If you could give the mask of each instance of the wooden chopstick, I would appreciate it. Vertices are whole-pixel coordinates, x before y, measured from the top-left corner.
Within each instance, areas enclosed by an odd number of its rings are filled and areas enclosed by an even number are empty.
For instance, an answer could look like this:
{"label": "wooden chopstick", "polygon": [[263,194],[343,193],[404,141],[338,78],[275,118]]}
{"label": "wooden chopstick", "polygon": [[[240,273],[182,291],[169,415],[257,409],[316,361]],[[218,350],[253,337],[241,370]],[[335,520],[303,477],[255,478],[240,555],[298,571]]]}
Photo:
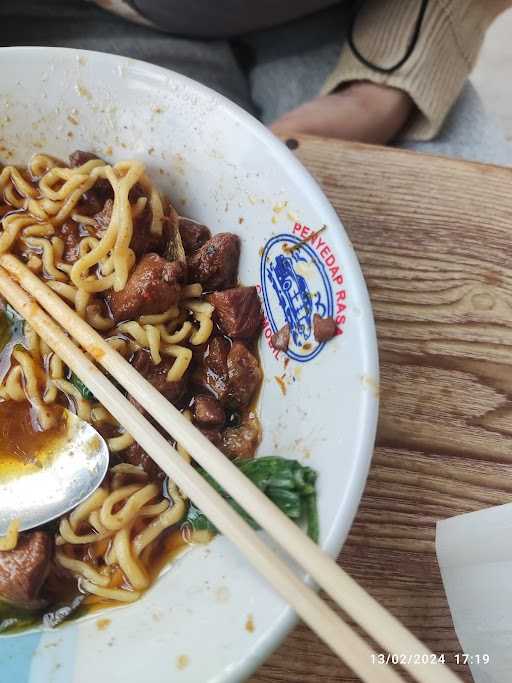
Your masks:
{"label": "wooden chopstick", "polygon": [[[245,555],[256,568],[294,609],[301,617],[365,683],[403,683],[403,679],[391,668],[373,665],[374,651],[320,599],[316,593],[302,582],[283,561],[268,548],[258,535],[164,438],[67,336],[57,324],[9,276],[0,266],[0,292],[73,372],[83,380],[98,399],[152,457],[159,466]],[[147,382],[139,374],[138,381]],[[99,354],[99,349],[93,349],[93,353]]]}
{"label": "wooden chopstick", "polygon": [[[246,510],[316,581],[335,601],[390,653],[400,655],[400,661],[415,679],[423,683],[454,683],[460,680],[446,667],[436,663],[433,654],[389,613],[370,596],[281,512],[224,456],[95,331],[73,311],[43,282],[12,255],[0,256],[0,262],[43,307],[179,442]],[[311,604],[312,596],[317,597],[274,556],[252,531],[248,549],[245,536],[250,530],[238,515],[226,517],[225,502],[203,487],[204,480],[170,448],[156,430],[148,436],[149,424],[86,357],[80,354],[72,342],[52,323],[52,341],[49,337],[48,318],[0,268],[0,290],[15,308],[21,306],[21,293],[24,298],[21,313],[42,337],[89,387],[159,465],[197,504],[220,530],[238,545],[307,623],[366,681],[398,681],[395,672],[371,662],[371,652],[360,638],[351,632],[351,639],[357,638],[357,656],[335,639],[319,618],[320,614],[332,624],[334,619],[338,626],[336,638],[340,636],[339,621],[322,602]],[[283,571],[295,578],[293,592],[283,583]],[[370,659],[370,667],[360,659],[366,649],[364,656]],[[252,555],[255,543],[257,552],[256,560]]]}

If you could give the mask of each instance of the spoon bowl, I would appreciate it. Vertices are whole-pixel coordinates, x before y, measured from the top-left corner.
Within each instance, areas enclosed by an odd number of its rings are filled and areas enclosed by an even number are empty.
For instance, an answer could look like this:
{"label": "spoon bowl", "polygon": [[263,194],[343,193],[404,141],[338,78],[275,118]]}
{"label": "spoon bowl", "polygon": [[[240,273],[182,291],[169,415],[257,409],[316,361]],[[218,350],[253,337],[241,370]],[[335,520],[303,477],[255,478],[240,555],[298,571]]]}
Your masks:
{"label": "spoon bowl", "polygon": [[20,522],[20,530],[26,530],[43,524],[64,514],[78,505],[91,494],[101,483],[107,471],[109,460],[109,454],[106,442],[92,426],[66,409],[63,414],[66,428],[48,447],[43,464],[38,466],[27,466],[24,472],[15,476],[0,478],[0,535],[5,534],[11,521],[17,518]]}

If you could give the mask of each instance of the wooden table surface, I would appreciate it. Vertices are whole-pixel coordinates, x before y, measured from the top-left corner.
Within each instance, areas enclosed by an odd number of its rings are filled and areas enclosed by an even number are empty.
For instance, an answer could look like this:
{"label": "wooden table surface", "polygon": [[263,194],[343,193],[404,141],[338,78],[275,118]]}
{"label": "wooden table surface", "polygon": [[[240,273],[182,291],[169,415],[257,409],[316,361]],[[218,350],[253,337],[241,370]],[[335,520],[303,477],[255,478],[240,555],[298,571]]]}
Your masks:
{"label": "wooden table surface", "polygon": [[[453,654],[460,651],[435,556],[435,521],[512,500],[512,177],[512,169],[481,165],[388,149],[302,137],[295,152],[319,182],[340,216],[357,252],[368,285],[376,319],[381,367],[380,420],[372,467],[355,522],[338,562],[435,652],[444,653],[465,682],[473,681],[468,668],[454,665]],[[346,683],[359,680],[304,626],[300,625],[250,680],[254,683]]]}

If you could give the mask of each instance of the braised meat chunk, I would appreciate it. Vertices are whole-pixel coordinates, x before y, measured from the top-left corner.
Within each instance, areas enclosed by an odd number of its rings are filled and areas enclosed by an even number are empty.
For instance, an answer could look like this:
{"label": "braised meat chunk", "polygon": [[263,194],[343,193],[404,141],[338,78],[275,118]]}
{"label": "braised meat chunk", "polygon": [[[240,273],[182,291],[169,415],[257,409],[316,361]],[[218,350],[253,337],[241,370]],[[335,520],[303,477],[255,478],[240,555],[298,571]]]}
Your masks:
{"label": "braised meat chunk", "polygon": [[208,395],[199,395],[195,397],[193,412],[194,421],[206,427],[224,425],[226,418],[225,412],[220,402],[212,396]]}
{"label": "braised meat chunk", "polygon": [[178,381],[170,382],[167,379],[167,375],[175,360],[172,356],[164,356],[161,362],[157,365],[153,364],[152,360],[148,352],[139,349],[135,354],[132,360],[132,366],[174,405],[178,407],[182,406],[186,396],[188,387],[187,377],[185,376]]}
{"label": "braised meat chunk", "polygon": [[254,413],[248,412],[239,427],[231,427],[224,430],[220,447],[223,453],[230,458],[241,458],[245,459],[254,457],[257,448],[261,439],[261,429],[259,421]]}
{"label": "braised meat chunk", "polygon": [[237,408],[247,406],[250,402],[261,382],[262,372],[258,360],[241,341],[234,341],[231,346],[227,339],[219,336],[212,339],[207,348],[203,362],[203,366],[196,377],[196,383],[211,393],[223,406]]}
{"label": "braised meat chunk", "polygon": [[179,217],[179,230],[182,242],[186,255],[189,256],[195,252],[211,238],[211,233],[208,227],[187,218]]}
{"label": "braised meat chunk", "polygon": [[151,477],[165,478],[165,474],[136,441],[124,453],[123,460],[133,465],[140,467]]}
{"label": "braised meat chunk", "polygon": [[198,428],[206,438],[218,448],[221,448],[223,433],[220,426],[212,427],[203,427],[199,425]]}
{"label": "braised meat chunk", "polygon": [[314,338],[319,342],[328,341],[336,335],[336,321],[331,317],[327,317],[323,318],[316,313],[313,317]]}
{"label": "braised meat chunk", "polygon": [[205,363],[208,369],[217,375],[227,378],[228,368],[227,359],[230,348],[230,342],[224,337],[216,336],[211,338],[205,353]]}
{"label": "braised meat chunk", "polygon": [[245,406],[249,404],[261,382],[262,376],[262,372],[257,359],[245,346],[241,341],[234,341],[227,358],[228,372],[228,392],[227,403],[238,407]]}
{"label": "braised meat chunk", "polygon": [[226,338],[219,336],[211,338],[204,355],[203,364],[196,376],[196,382],[201,388],[211,392],[219,401],[223,402],[227,395],[228,389],[228,367],[227,360],[230,349],[230,343]]}
{"label": "braised meat chunk", "polygon": [[209,302],[215,307],[215,318],[222,332],[234,339],[249,339],[255,336],[260,330],[262,318],[261,304],[255,287],[239,287],[212,293],[209,297]]}
{"label": "braised meat chunk", "polygon": [[285,352],[288,350],[290,339],[290,327],[287,322],[283,327],[271,336],[271,343],[274,349]]}
{"label": "braised meat chunk", "polygon": [[142,315],[155,314],[164,312],[177,302],[180,290],[180,284],[183,280],[185,273],[185,265],[179,262],[169,262],[156,254],[152,253],[144,256],[132,272],[124,289],[118,292],[110,292],[107,299],[115,321],[119,322],[130,319],[134,319]]}
{"label": "braised meat chunk", "polygon": [[38,599],[40,590],[47,576],[52,556],[52,542],[50,536],[41,530],[20,534],[16,548],[10,551],[0,551],[0,597],[22,606],[28,606]]}
{"label": "braised meat chunk", "polygon": [[[158,253],[160,256],[169,240],[169,229],[168,224],[170,217],[164,217],[162,234],[158,235],[151,232],[152,216],[152,210],[147,202],[142,211],[136,215],[133,221],[133,229],[130,247],[138,258],[148,253]],[[101,209],[91,217],[95,224],[87,226],[89,232],[94,236],[99,239],[103,237],[109,226],[112,214],[113,206],[113,201],[110,197],[105,202]]]}
{"label": "braised meat chunk", "polygon": [[58,228],[58,236],[64,241],[64,250],[62,256],[63,261],[69,264],[74,263],[79,257],[80,249],[79,247],[81,238],[78,225],[73,221],[67,221]]}
{"label": "braised meat chunk", "polygon": [[87,226],[91,234],[100,240],[104,236],[109,226],[111,220],[113,208],[113,199],[107,199],[101,210],[95,213],[92,217],[94,221],[94,225]]}
{"label": "braised meat chunk", "polygon": [[238,266],[240,254],[240,242],[239,237],[231,233],[219,233],[210,239],[188,258],[189,274],[189,282],[200,282],[206,290],[214,290],[232,287],[236,284],[238,272]]}
{"label": "braised meat chunk", "polygon": [[[98,178],[93,187],[86,191],[81,197],[77,207],[77,213],[88,216],[92,216],[101,211],[107,199],[113,199],[113,191],[109,181],[105,178]],[[92,160],[102,160],[96,154],[79,150],[77,150],[69,156],[70,167],[75,168],[79,167]]]}

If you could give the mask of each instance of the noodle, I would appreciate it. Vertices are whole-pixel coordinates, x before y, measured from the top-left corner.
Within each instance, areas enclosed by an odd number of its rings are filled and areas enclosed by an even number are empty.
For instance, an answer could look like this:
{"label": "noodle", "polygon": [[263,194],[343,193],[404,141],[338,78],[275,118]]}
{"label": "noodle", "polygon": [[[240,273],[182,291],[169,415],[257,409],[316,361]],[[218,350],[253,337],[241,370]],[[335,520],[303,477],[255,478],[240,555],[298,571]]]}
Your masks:
{"label": "noodle", "polygon": [[17,545],[18,541],[20,523],[20,519],[15,519],[10,522],[6,532],[3,536],[0,536],[0,551],[9,551],[15,549]]}
{"label": "noodle", "polygon": [[167,375],[167,382],[177,382],[181,380],[185,373],[192,359],[192,351],[185,347],[177,345],[167,345],[161,349],[162,353],[173,356],[176,359],[169,371]]}
{"label": "noodle", "polygon": [[[153,313],[149,307],[121,321],[113,314],[110,293],[124,290],[138,257],[147,252],[135,245],[142,224],[148,245],[158,242],[169,260],[185,258],[179,235],[177,213],[163,200],[139,161],[131,160],[110,165],[87,154],[85,163],[69,168],[46,154],[34,154],[26,169],[0,165],[0,254],[13,251],[22,261],[130,362],[140,355],[163,384],[181,382],[184,387],[194,371],[194,355],[200,354],[214,332],[213,306],[203,299],[203,287],[199,282],[177,283],[177,299],[171,298]],[[101,485],[89,498],[59,520],[53,566],[59,580],[63,573],[73,578],[78,589],[98,600],[128,603],[137,600],[155,577],[152,560],[157,550],[165,551],[167,534],[177,532],[188,508],[188,500],[172,481],[163,490],[161,472],[153,462],[148,467],[133,439],[27,323],[18,344],[13,345],[0,384],[0,399],[29,403],[41,430],[50,429],[56,420],[54,406],[67,406],[82,419],[93,424],[104,438],[114,461]],[[0,551],[13,550],[17,545],[19,524],[15,519],[0,540]],[[181,408],[186,419],[193,420],[189,393]],[[179,443],[175,445],[181,457],[190,462],[190,455]],[[135,457],[129,463],[132,446]],[[156,239],[164,237],[167,245]]]}

